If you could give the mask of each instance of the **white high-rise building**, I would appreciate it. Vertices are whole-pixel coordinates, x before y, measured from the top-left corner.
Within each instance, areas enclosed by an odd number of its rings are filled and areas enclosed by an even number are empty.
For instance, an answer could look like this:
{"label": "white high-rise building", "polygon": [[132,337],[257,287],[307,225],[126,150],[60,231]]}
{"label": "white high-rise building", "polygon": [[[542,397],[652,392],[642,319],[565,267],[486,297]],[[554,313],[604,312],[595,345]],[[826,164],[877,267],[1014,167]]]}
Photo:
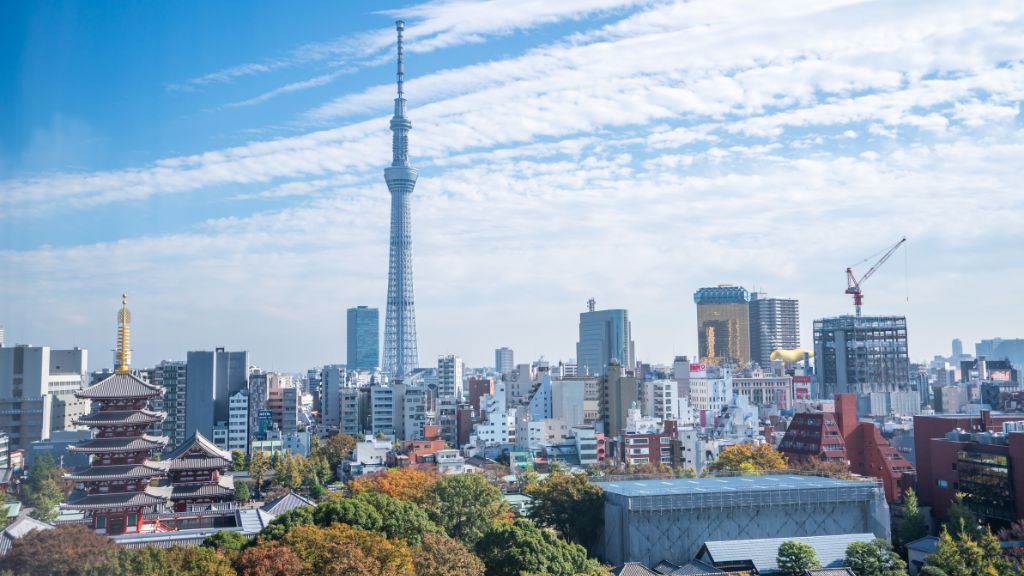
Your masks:
{"label": "white high-rise building", "polygon": [[406,385],[397,382],[390,385],[376,384],[370,387],[370,421],[372,434],[382,434],[400,439],[405,437],[404,425],[405,421],[404,417],[405,413],[404,408]]}
{"label": "white high-rise building", "polygon": [[50,438],[50,432],[76,428],[73,420],[90,412],[90,401],[74,397],[74,393],[83,389],[88,384],[87,351],[80,348],[68,350],[52,350],[48,347],[19,345],[12,347],[0,347],[0,429],[8,433],[11,449],[27,449],[31,442]]}
{"label": "white high-rise building", "polygon": [[717,412],[731,400],[733,392],[732,375],[729,369],[710,367],[703,372],[690,372],[690,403],[695,411]]}
{"label": "white high-rise building", "polygon": [[248,390],[243,389],[238,391],[229,398],[229,415],[227,445],[227,450],[239,450],[247,454],[248,452],[249,432],[248,422],[249,418],[249,395]]}
{"label": "white high-rise building", "polygon": [[450,396],[462,399],[464,396],[463,375],[464,367],[462,359],[455,355],[448,355],[438,357],[437,382],[437,397]]}
{"label": "white high-rise building", "polygon": [[422,440],[423,438],[424,427],[427,423],[427,416],[428,406],[430,398],[426,389],[418,387],[410,387],[405,390],[403,407],[404,427],[404,435],[400,438],[405,441]]}

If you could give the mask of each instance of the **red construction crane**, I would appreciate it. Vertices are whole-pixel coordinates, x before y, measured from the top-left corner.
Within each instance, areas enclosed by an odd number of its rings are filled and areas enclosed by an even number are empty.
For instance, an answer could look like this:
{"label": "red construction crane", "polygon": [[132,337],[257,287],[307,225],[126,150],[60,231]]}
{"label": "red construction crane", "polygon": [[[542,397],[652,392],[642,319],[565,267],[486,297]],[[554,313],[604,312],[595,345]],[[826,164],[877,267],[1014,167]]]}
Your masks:
{"label": "red construction crane", "polygon": [[[852,267],[846,268],[848,287],[844,292],[853,296],[856,312],[856,316],[861,316],[861,308],[863,300],[863,293],[861,288],[861,284],[874,274],[890,257],[896,250],[906,242],[906,238],[904,237],[886,251],[881,257],[859,280],[855,277]],[[874,256],[871,256],[855,264],[858,265],[871,259]]]}

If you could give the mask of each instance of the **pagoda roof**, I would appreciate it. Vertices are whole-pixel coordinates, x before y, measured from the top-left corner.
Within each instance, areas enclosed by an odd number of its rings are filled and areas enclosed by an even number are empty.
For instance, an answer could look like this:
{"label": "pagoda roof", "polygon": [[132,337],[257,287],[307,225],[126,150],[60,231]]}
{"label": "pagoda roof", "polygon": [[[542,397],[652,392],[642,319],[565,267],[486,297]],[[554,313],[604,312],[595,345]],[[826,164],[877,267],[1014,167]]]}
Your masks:
{"label": "pagoda roof", "polygon": [[166,417],[165,413],[146,410],[113,410],[109,411],[99,411],[84,415],[73,420],[75,424],[91,426],[136,425],[152,424],[162,422]]}
{"label": "pagoda roof", "polygon": [[179,459],[200,459],[204,458],[211,459],[223,459],[227,464],[231,464],[231,453],[220,448],[200,433],[197,430],[192,436],[165,456],[165,460],[169,461]]}
{"label": "pagoda roof", "polygon": [[162,461],[167,471],[203,470],[210,469],[208,470],[228,468],[232,461],[221,458],[189,457],[191,458],[181,458]]}
{"label": "pagoda roof", "polygon": [[69,497],[67,502],[60,504],[60,508],[86,510],[123,507],[143,507],[163,504],[167,503],[169,491],[151,488],[143,492],[131,492],[96,494],[87,494],[83,492],[73,492]]}
{"label": "pagoda roof", "polygon": [[93,386],[75,393],[77,398],[102,400],[115,399],[145,399],[157,396],[162,393],[162,388],[147,383],[129,373],[114,373]]}
{"label": "pagoda roof", "polygon": [[115,479],[129,479],[148,478],[165,474],[160,463],[149,462],[141,464],[136,464],[101,466],[92,466],[86,469],[66,474],[64,478],[71,481],[97,481]]}
{"label": "pagoda roof", "polygon": [[234,487],[233,478],[229,476],[222,476],[217,483],[195,484],[178,484],[172,485],[172,490],[170,496],[171,500],[175,500],[197,498],[222,497],[233,497],[234,493]]}
{"label": "pagoda roof", "polygon": [[103,438],[94,438],[68,447],[69,452],[86,453],[133,452],[159,449],[166,445],[168,438],[161,436],[140,435],[142,436]]}

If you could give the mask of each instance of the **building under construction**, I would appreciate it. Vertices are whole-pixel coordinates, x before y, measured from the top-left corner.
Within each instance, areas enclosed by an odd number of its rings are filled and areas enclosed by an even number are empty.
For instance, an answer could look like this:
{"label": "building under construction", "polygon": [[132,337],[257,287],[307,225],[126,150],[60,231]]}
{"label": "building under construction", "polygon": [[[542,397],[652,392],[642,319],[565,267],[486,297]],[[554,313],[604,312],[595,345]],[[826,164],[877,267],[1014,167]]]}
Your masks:
{"label": "building under construction", "polygon": [[906,317],[901,316],[842,316],[815,320],[813,324],[815,370],[820,384],[819,397],[828,398],[837,393],[862,393],[899,391],[909,389],[910,383],[909,360]]}
{"label": "building under construction", "polygon": [[875,480],[848,480],[786,474],[782,475],[748,476],[610,482],[599,484],[605,490],[605,513],[603,535],[597,550],[603,561],[617,566],[627,562],[640,562],[650,566],[662,561],[682,564],[695,557],[705,542],[712,541],[870,533],[887,540],[890,536],[889,510],[881,483]]}

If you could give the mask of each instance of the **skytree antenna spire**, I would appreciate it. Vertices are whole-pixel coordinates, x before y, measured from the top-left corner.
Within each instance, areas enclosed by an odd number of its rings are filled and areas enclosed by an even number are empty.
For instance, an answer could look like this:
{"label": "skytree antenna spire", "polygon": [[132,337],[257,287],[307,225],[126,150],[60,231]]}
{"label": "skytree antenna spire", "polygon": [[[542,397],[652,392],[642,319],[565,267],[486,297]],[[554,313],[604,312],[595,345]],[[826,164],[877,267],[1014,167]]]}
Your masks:
{"label": "skytree antenna spire", "polygon": [[383,361],[383,371],[396,379],[403,378],[418,366],[418,353],[414,303],[410,196],[414,189],[417,178],[417,170],[411,166],[408,156],[408,133],[411,129],[411,123],[406,117],[406,101],[404,95],[404,55],[403,40],[404,22],[400,20],[396,22],[397,40],[397,95],[395,102],[394,115],[389,125],[393,133],[393,160],[391,166],[385,169],[385,179],[392,198],[391,215],[389,266]]}

